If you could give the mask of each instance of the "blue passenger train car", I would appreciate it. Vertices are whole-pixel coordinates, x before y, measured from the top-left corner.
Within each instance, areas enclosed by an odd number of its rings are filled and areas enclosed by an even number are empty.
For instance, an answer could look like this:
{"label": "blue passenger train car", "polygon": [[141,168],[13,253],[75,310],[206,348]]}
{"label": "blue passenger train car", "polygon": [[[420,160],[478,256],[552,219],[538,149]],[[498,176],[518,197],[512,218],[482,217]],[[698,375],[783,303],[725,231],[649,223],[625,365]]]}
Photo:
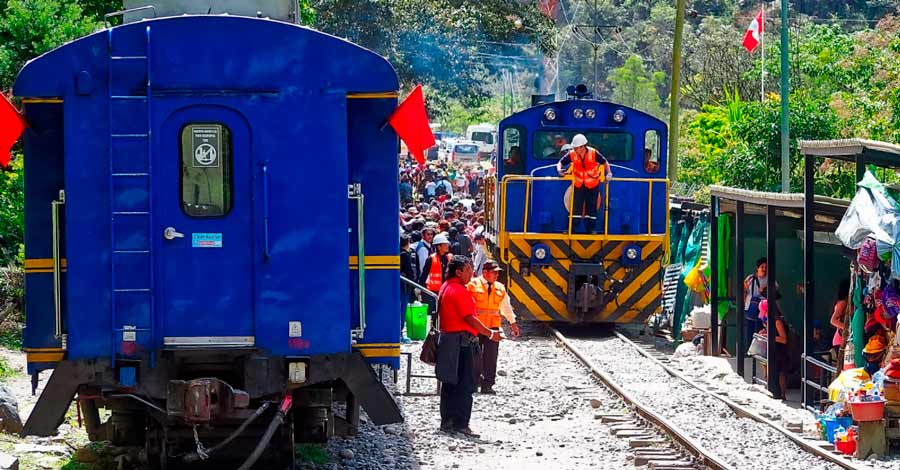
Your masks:
{"label": "blue passenger train car", "polygon": [[[662,266],[668,250],[668,181],[666,177],[667,128],[664,122],[648,114],[618,104],[593,100],[582,85],[569,88],[569,100],[539,104],[511,115],[500,122],[497,175],[486,191],[488,212],[494,214],[489,221],[489,237],[495,256],[505,265],[509,290],[515,307],[533,321],[564,322],[640,323],[655,313],[661,308]],[[613,178],[600,186],[595,230],[590,233],[579,222],[583,213],[573,214],[573,180],[571,175],[559,177],[556,166],[575,134],[585,134],[589,145],[603,154],[611,166]]]}
{"label": "blue passenger train car", "polygon": [[[363,216],[397,211],[397,135],[381,126],[397,105],[398,77],[390,64],[377,54],[340,39],[293,24],[292,17],[277,17],[280,8],[291,12],[292,0],[267,1],[244,4],[251,15],[181,15],[177,5],[197,2],[169,1],[126,14],[124,24],[83,37],[28,62],[14,85],[30,127],[24,136],[26,188],[26,353],[35,385],[42,370],[54,371],[25,427],[25,434],[53,435],[73,399],[80,405],[91,438],[122,444],[146,444],[152,465],[164,467],[173,455],[195,460],[200,443],[224,455],[242,443],[264,450],[293,462],[293,442],[354,432],[361,405],[376,424],[401,420],[397,406],[369,365],[399,366],[399,263],[396,220]],[[346,414],[335,416],[332,403],[346,402]],[[254,11],[274,11],[273,18],[255,17]],[[102,423],[98,408],[113,412]]]}

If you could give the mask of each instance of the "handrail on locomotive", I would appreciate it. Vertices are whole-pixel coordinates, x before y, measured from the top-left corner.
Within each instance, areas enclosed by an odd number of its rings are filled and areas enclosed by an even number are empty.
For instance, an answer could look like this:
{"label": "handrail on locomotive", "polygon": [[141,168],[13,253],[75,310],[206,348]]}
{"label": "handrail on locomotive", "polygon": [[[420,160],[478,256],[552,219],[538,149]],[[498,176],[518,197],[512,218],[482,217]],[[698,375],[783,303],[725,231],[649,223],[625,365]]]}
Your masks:
{"label": "handrail on locomotive", "polygon": [[[595,235],[590,235],[591,238],[607,236],[609,232],[609,186],[615,183],[647,183],[647,232],[642,234],[648,236],[662,236],[669,237],[669,229],[667,223],[665,233],[654,234],[652,230],[653,212],[653,186],[657,184],[666,184],[666,200],[669,199],[670,182],[668,178],[613,178],[604,182],[603,209],[604,223],[603,232]],[[532,189],[534,181],[572,181],[571,175],[562,177],[544,176],[505,175],[500,182],[500,224],[498,233],[506,233],[506,213],[507,189],[510,183],[525,182],[525,198],[527,202],[522,214],[523,235],[528,233],[528,217],[533,202],[532,197]],[[578,239],[581,235],[572,233],[573,211],[569,210],[568,229],[563,235],[568,239]],[[495,204],[492,194],[484,199]],[[496,221],[491,220],[489,225],[493,225]],[[570,198],[570,207],[574,204]],[[574,191],[572,196],[574,200]]]}

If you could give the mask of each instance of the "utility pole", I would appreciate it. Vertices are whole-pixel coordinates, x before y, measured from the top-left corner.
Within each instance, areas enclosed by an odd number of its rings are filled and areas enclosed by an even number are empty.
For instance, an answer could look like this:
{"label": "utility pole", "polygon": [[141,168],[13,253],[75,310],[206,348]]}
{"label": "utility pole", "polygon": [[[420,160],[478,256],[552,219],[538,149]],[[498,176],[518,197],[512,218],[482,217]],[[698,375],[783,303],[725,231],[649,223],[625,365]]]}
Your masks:
{"label": "utility pole", "polygon": [[789,46],[788,22],[789,4],[788,0],[782,0],[781,3],[781,169],[782,191],[784,194],[790,192],[790,142],[789,119]]}
{"label": "utility pole", "polygon": [[674,182],[677,176],[677,163],[679,132],[680,77],[682,45],[683,27],[685,11],[685,0],[677,0],[676,8],[675,31],[675,35],[673,47],[673,64],[671,81],[669,134],[668,157],[668,176],[669,180]]}

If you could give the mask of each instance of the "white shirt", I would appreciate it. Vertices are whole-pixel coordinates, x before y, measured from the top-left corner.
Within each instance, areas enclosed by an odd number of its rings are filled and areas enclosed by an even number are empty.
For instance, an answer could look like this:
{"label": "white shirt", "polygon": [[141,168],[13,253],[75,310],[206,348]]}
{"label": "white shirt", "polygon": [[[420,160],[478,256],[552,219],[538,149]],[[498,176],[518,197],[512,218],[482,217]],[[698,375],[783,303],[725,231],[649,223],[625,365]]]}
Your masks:
{"label": "white shirt", "polygon": [[482,272],[483,264],[487,261],[487,257],[484,249],[482,245],[478,243],[475,243],[475,251],[473,257],[473,262],[475,270],[475,276],[481,276]]}
{"label": "white shirt", "polygon": [[416,250],[417,259],[418,263],[418,272],[420,273],[423,271],[425,263],[430,255],[430,250],[431,246],[427,241],[421,240]]}

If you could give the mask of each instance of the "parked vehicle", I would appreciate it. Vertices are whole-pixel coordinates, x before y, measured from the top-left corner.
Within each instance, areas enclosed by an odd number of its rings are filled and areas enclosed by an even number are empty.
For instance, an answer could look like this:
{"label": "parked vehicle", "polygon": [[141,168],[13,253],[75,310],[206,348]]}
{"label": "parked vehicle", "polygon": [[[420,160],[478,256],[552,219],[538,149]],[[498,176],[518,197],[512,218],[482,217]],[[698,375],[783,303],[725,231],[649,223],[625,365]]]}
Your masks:
{"label": "parked vehicle", "polygon": [[472,125],[468,126],[466,133],[466,140],[477,142],[479,149],[479,155],[483,158],[488,158],[495,152],[497,136],[496,126],[491,124],[483,123],[482,124]]}
{"label": "parked vehicle", "polygon": [[458,141],[451,146],[449,162],[454,164],[477,163],[479,160],[479,146],[477,142],[469,141]]}

